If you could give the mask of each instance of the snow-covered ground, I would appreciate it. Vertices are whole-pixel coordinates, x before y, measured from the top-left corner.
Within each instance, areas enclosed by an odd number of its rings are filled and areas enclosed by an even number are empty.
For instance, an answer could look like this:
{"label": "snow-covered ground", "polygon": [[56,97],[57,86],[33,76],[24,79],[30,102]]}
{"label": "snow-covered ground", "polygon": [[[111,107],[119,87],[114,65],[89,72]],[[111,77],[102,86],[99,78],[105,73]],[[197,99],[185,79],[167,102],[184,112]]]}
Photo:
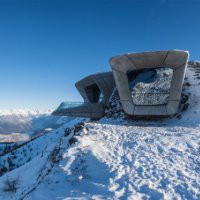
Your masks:
{"label": "snow-covered ground", "polygon": [[[188,67],[187,76],[185,83],[184,92],[189,94],[189,101],[183,105],[182,110],[177,116],[171,119],[166,119],[154,121],[147,121],[124,119],[124,115],[115,113],[120,108],[120,104],[113,105],[113,110],[105,117],[98,121],[93,122],[82,119],[75,119],[62,125],[58,128],[36,139],[5,155],[0,157],[0,164],[2,175],[0,178],[0,199],[23,199],[32,200],[77,199],[128,199],[132,200],[145,199],[178,199],[200,199],[200,85],[200,68]],[[14,192],[8,191],[9,183],[13,183],[15,181],[15,187]],[[77,126],[76,124],[84,120],[84,124]],[[114,100],[118,99],[116,94]]]}

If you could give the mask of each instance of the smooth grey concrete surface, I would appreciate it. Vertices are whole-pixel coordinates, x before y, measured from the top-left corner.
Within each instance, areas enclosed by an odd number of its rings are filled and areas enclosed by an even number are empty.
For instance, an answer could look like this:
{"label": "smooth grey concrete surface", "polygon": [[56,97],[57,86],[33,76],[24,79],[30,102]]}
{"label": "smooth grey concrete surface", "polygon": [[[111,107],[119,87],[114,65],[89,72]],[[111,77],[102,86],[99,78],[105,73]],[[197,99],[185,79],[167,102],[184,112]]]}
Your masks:
{"label": "smooth grey concrete surface", "polygon": [[[97,103],[97,101],[93,100],[96,98],[94,98],[96,94],[95,89],[95,87],[93,91],[92,86],[96,85],[96,86],[100,91],[102,93],[103,97],[102,101],[103,105],[106,105],[108,102],[111,94],[115,86],[115,84],[112,72],[106,72],[104,73],[99,73],[91,75],[88,76],[77,82],[75,85],[84,100],[84,102]],[[91,87],[91,89],[87,89],[90,87]]]}
{"label": "smooth grey concrete surface", "polygon": [[[104,115],[104,111],[107,104],[115,86],[115,84],[112,72],[104,72],[106,73],[101,73],[90,75],[77,82],[75,85],[79,92],[83,98],[84,102],[82,105],[74,107],[66,108],[62,108],[62,106],[59,106],[57,110],[56,110],[51,114],[56,115],[60,115],[78,117],[85,117],[97,119],[102,117]],[[101,92],[102,94],[102,100],[100,97]]]}
{"label": "smooth grey concrete surface", "polygon": [[[169,116],[173,115],[177,113],[181,96],[182,87],[186,71],[189,54],[187,51],[175,50],[168,50],[166,51],[161,51],[138,53],[134,53],[117,56],[110,59],[110,63],[118,91],[123,108],[126,114],[130,115],[139,116]],[[129,87],[128,77],[127,76],[128,72],[135,71],[143,69],[152,68],[159,68],[162,67],[168,67],[173,69],[173,73],[168,103],[165,105],[154,105],[140,106],[134,105]]]}

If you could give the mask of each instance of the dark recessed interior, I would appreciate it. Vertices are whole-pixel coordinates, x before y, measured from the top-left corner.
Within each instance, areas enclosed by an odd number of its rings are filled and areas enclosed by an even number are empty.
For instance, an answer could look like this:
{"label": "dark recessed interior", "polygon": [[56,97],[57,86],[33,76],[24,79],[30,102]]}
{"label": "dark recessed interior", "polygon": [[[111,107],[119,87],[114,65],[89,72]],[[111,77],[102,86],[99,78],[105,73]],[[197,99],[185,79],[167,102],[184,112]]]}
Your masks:
{"label": "dark recessed interior", "polygon": [[92,85],[85,87],[85,90],[88,98],[91,103],[97,103],[102,101],[103,97],[103,95],[99,88],[96,84],[92,84]]}

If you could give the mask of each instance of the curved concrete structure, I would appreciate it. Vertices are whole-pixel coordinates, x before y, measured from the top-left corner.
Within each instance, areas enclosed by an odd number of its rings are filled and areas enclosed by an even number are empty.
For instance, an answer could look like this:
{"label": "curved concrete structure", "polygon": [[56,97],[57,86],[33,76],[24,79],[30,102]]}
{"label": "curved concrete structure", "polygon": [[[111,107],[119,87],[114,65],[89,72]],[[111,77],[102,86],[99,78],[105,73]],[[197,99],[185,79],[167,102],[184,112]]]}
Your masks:
{"label": "curved concrete structure", "polygon": [[93,118],[97,119],[102,117],[104,114],[105,107],[107,104],[114,88],[115,84],[112,72],[107,72],[105,73],[101,73],[90,75],[77,82],[75,85],[84,100],[84,102],[78,105],[73,104],[72,102],[70,106],[68,102],[64,103],[64,102],[59,106],[57,110],[53,112],[53,115],[63,115],[77,117],[86,117]]}
{"label": "curved concrete structure", "polygon": [[[126,114],[136,116],[169,116],[173,115],[177,113],[181,96],[183,82],[184,80],[189,54],[187,51],[175,50],[171,50],[167,51],[162,51],[139,53],[134,53],[117,56],[110,59],[110,63],[120,98],[123,108]],[[131,92],[129,88],[129,84],[127,74],[131,71],[137,71],[143,69],[154,68],[158,68],[160,67],[167,67],[173,69],[173,73],[168,103],[165,105],[145,105],[147,106],[139,105],[134,105],[131,95]]]}
{"label": "curved concrete structure", "polygon": [[[84,100],[84,102],[95,103],[101,102],[104,106],[106,106],[109,100],[111,94],[115,86],[115,84],[112,72],[106,72],[104,73],[99,73],[91,75],[88,76],[77,82],[75,85]],[[102,97],[101,95],[102,93]]]}

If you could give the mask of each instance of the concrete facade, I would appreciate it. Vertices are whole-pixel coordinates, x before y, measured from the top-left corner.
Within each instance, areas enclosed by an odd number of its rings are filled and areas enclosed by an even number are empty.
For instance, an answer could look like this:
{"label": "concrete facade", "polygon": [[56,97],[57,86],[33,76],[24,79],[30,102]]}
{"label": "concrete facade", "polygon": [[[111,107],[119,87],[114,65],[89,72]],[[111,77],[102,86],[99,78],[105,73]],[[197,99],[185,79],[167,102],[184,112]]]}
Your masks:
{"label": "concrete facade", "polygon": [[110,96],[115,86],[115,84],[112,72],[107,72],[103,73],[99,73],[91,75],[88,76],[77,82],[75,85],[77,89],[83,98],[84,100],[84,102],[94,103],[98,103],[99,101],[99,97],[100,93],[102,93],[102,97],[101,102],[104,106],[108,103]]}
{"label": "concrete facade", "polygon": [[[179,103],[181,98],[182,87],[186,71],[189,54],[187,51],[175,50],[170,50],[168,51],[162,51],[139,53],[134,53],[117,56],[110,59],[110,63],[113,73],[115,81],[123,108],[125,113],[129,115],[136,116],[171,116],[177,113],[179,107]],[[168,67],[173,69],[173,73],[168,103],[165,105],[149,105],[145,106],[139,105],[134,105],[131,95],[131,92],[129,88],[129,84],[127,74],[132,71],[137,71],[143,69],[154,68],[158,68],[160,67]]]}
{"label": "concrete facade", "polygon": [[104,114],[105,107],[107,104],[114,88],[115,88],[115,84],[112,72],[108,72],[104,73],[101,73],[90,75],[77,82],[75,85],[79,92],[83,98],[84,102],[78,106],[70,107],[65,106],[66,103],[62,103],[58,108],[58,109],[53,112],[53,115],[63,115],[77,117],[84,117],[93,118],[97,119],[102,117]]}

